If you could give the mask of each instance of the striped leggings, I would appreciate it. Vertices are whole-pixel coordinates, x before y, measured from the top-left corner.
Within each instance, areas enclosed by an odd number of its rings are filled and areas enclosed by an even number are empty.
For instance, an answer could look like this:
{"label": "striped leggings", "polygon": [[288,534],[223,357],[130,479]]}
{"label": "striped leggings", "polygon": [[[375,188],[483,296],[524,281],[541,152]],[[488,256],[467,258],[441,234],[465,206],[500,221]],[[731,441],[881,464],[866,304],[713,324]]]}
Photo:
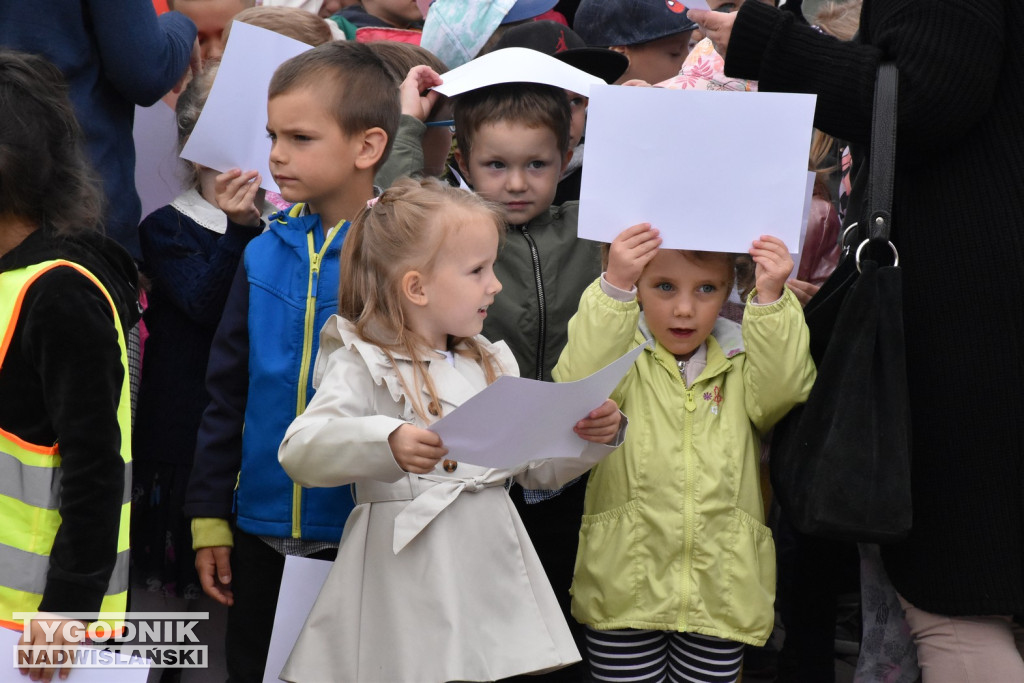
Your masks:
{"label": "striped leggings", "polygon": [[586,638],[592,679],[597,682],[662,683],[733,683],[739,678],[743,657],[743,645],[737,642],[693,633],[641,630],[596,630],[588,627]]}

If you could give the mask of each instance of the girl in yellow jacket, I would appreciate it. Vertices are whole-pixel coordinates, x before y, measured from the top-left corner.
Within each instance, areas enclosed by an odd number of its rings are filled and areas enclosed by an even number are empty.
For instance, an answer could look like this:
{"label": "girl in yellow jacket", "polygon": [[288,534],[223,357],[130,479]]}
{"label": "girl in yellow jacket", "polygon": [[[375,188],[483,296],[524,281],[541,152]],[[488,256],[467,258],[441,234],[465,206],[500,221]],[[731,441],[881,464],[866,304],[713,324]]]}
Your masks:
{"label": "girl in yellow jacket", "polygon": [[760,437],[793,406],[805,400],[815,377],[803,315],[795,295],[784,285],[794,265],[782,240],[765,236],[751,245],[757,287],[749,296],[742,326],[717,316],[735,282],[735,255],[660,249],[661,239],[648,223],[621,232],[610,247],[607,271],[587,289],[569,326],[569,340],[553,373],[557,382],[583,378],[639,344],[651,343],[612,395],[632,422],[625,445],[593,468],[588,485],[573,584],[573,616],[588,627],[587,643],[594,680],[734,682],[740,672],[743,644],[763,645],[772,630],[776,558],[771,533],[764,523],[758,473]]}

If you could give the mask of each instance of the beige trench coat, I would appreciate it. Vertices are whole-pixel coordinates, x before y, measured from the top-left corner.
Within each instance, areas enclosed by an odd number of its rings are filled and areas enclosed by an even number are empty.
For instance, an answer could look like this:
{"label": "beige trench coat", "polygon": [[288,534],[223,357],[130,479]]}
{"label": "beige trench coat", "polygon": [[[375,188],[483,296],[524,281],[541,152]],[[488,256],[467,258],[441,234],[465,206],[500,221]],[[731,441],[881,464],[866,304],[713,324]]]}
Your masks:
{"label": "beige trench coat", "polygon": [[[400,469],[389,449],[387,436],[406,421],[420,425],[395,370],[380,349],[359,339],[348,322],[334,315],[323,328],[314,376],[317,392],[306,410],[288,429],[278,455],[283,466],[303,486],[335,486],[354,483],[357,505],[347,522],[336,561],[281,676],[288,681],[428,682],[488,680],[563,667],[580,659],[547,577],[503,483],[511,477],[530,489],[554,489],[572,480],[615,448],[590,444],[580,459],[533,460],[515,471],[490,469],[462,463],[450,474],[439,467],[430,475],[412,475]],[[454,366],[439,355],[428,364],[445,415],[487,385],[482,369],[475,362],[456,354]],[[504,342],[489,346],[507,373],[517,374],[515,360]],[[397,358],[406,378],[412,377],[409,359]],[[425,407],[431,401],[424,391],[421,399]]]}

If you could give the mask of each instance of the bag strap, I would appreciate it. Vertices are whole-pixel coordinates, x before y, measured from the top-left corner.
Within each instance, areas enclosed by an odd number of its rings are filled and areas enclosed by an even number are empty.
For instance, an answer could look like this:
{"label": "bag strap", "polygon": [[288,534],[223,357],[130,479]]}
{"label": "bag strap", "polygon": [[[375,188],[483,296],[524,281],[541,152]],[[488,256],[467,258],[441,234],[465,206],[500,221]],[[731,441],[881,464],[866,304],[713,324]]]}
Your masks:
{"label": "bag strap", "polygon": [[889,241],[890,236],[895,164],[897,120],[898,71],[894,63],[882,63],[878,69],[875,86],[872,116],[872,133],[870,149],[868,185],[866,195],[866,210],[862,215],[868,218],[866,233],[869,240]]}

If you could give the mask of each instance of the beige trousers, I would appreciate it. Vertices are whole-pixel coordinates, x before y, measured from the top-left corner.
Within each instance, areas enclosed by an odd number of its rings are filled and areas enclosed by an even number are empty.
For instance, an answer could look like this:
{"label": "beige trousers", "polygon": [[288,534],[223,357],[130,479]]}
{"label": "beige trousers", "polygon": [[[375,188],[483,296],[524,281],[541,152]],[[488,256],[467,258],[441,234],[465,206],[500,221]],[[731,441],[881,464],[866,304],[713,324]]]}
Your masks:
{"label": "beige trousers", "polygon": [[1007,615],[951,617],[926,612],[915,607],[900,596],[900,601],[906,613],[906,618],[918,650],[918,658],[923,677],[923,683],[993,683],[1024,682],[1024,627],[1016,623]]}

